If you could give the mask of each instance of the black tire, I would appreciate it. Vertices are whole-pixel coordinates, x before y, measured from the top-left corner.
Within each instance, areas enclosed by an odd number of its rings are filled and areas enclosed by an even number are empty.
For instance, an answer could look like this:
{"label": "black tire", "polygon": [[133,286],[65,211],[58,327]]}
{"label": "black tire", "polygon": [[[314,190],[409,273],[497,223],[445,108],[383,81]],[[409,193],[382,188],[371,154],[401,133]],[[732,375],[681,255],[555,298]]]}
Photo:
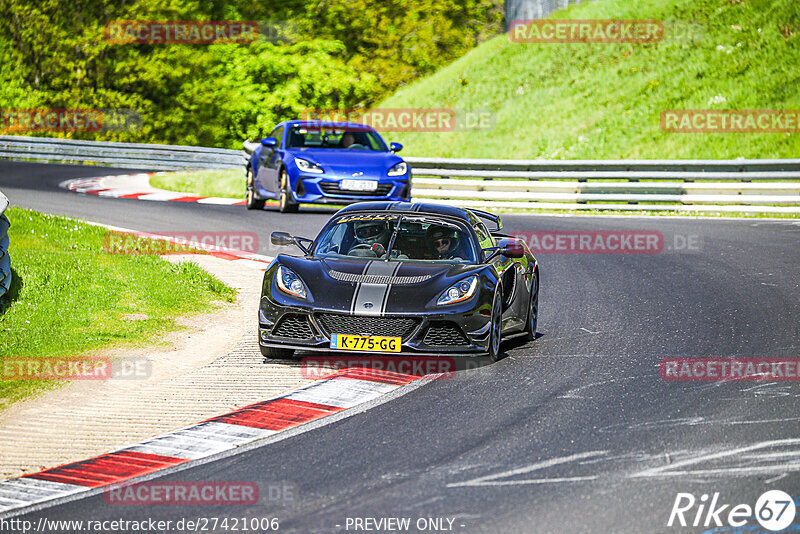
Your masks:
{"label": "black tire", "polygon": [[266,359],[290,359],[293,357],[295,350],[289,348],[267,347],[259,345],[262,356]]}
{"label": "black tire", "polygon": [[249,210],[262,210],[265,204],[265,200],[256,198],[253,183],[253,176],[252,169],[248,166],[246,174],[246,208]]}
{"label": "black tire", "polygon": [[532,287],[531,292],[528,310],[528,316],[525,331],[524,339],[527,341],[531,341],[535,340],[538,320],[538,308],[539,282],[538,273],[534,275],[534,287]]}
{"label": "black tire", "polygon": [[501,292],[498,290],[495,294],[492,307],[491,323],[488,350],[488,355],[491,360],[495,362],[501,359],[500,344],[501,346],[502,332],[501,333],[502,325],[502,303]]}
{"label": "black tire", "polygon": [[297,212],[299,206],[292,201],[290,192],[289,191],[289,184],[288,175],[285,169],[282,169],[280,175],[279,212],[284,213]]}

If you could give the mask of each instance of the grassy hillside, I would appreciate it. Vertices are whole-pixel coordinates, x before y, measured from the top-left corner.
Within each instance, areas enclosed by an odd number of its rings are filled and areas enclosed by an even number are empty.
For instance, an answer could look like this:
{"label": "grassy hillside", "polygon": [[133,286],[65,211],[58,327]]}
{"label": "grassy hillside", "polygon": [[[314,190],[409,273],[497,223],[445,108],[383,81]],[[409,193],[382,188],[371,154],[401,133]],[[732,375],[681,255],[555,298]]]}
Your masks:
{"label": "grassy hillside", "polygon": [[[664,133],[659,124],[661,111],[679,109],[800,109],[800,7],[796,0],[600,0],[553,13],[554,19],[659,19],[668,27],[663,42],[648,44],[513,44],[506,35],[486,42],[433,75],[403,89],[382,103],[381,107],[444,108],[491,111],[496,118],[493,129],[439,133],[386,133],[387,138],[407,145],[404,155],[423,156],[574,159],[595,158],[773,158],[800,157],[800,133]],[[672,25],[692,23],[692,38],[682,38]]]}

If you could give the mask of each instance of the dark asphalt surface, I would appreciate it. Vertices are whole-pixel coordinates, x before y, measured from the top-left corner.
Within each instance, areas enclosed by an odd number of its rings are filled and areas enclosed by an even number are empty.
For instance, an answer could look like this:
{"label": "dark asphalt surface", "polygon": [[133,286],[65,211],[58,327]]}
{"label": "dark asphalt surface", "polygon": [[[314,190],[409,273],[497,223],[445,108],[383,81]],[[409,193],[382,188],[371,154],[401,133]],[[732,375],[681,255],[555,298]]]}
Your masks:
{"label": "dark asphalt surface", "polygon": [[[257,505],[232,507],[112,506],[98,495],[28,514],[24,519],[169,519],[278,517],[283,532],[357,532],[389,530],[347,528],[349,518],[411,518],[411,531],[449,531],[423,528],[420,518],[452,519],[451,532],[704,532],[711,527],[677,527],[666,527],[677,493],[719,495],[718,504],[754,504],[764,491],[776,488],[800,497],[800,385],[796,382],[664,382],[659,375],[659,360],[668,357],[800,357],[800,222],[767,220],[702,220],[667,218],[538,217],[505,215],[506,230],[657,230],[665,235],[665,250],[659,254],[541,254],[540,338],[531,343],[506,343],[506,358],[493,365],[458,373],[451,379],[434,381],[371,410],[266,446],[165,477],[164,481],[256,481],[263,496]],[[240,230],[257,232],[266,254],[269,232],[281,229],[312,237],[330,215],[331,209],[284,216],[274,211],[248,212],[241,206],[231,207],[97,198],[58,191],[54,185],[65,178],[113,174],[110,169],[0,162],[0,186],[14,205],[143,230]],[[667,249],[687,236],[697,236],[698,248],[690,252]],[[284,484],[294,489],[285,499],[268,500],[269,486]],[[691,524],[698,506],[685,514]]]}

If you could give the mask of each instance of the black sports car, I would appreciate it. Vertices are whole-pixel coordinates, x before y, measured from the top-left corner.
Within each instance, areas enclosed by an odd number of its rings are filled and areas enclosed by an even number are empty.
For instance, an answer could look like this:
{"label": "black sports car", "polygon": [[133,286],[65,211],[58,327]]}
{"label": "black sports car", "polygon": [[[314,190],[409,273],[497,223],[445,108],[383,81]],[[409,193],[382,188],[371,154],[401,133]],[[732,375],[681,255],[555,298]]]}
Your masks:
{"label": "black sports car", "polygon": [[488,355],[495,361],[499,356],[501,338],[518,334],[534,339],[537,325],[539,278],[538,264],[524,241],[501,234],[501,217],[489,213],[442,205],[400,202],[360,202],[338,211],[313,241],[276,231],[271,237],[273,245],[297,245],[303,256],[278,255],[265,271],[259,314],[260,351],[267,358],[289,358],[297,350],[348,351],[419,355]]}

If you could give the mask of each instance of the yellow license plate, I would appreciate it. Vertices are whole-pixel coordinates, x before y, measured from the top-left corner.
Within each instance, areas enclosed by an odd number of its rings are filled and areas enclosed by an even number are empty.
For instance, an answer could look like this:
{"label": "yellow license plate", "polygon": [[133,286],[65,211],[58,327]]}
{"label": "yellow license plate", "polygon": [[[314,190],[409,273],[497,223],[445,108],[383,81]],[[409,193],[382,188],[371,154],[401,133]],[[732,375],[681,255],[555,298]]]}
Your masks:
{"label": "yellow license plate", "polygon": [[401,337],[390,337],[368,336],[341,334],[332,334],[329,348],[344,351],[367,351],[390,352],[401,352]]}

